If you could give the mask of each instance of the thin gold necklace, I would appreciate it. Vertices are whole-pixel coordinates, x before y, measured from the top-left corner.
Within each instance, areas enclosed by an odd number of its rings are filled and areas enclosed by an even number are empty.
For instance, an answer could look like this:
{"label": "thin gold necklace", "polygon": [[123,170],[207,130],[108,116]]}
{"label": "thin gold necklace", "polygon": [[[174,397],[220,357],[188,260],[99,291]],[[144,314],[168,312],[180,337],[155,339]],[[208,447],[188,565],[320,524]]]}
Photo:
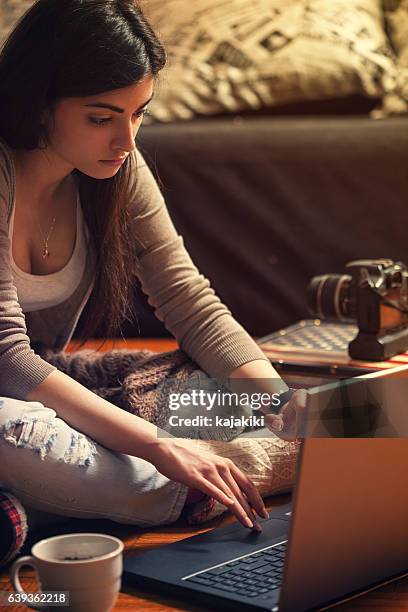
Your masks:
{"label": "thin gold necklace", "polygon": [[[44,244],[42,251],[42,259],[44,260],[50,257],[49,242],[52,233],[54,229],[56,220],[56,216],[53,218],[51,226],[47,236],[44,236],[39,220],[37,211],[35,212],[35,216],[38,228],[41,234]],[[15,169],[17,175],[18,160],[15,152],[13,158]]]}
{"label": "thin gold necklace", "polygon": [[42,259],[47,259],[50,255],[51,254],[49,250],[49,240],[54,229],[56,220],[56,216],[53,218],[51,226],[47,236],[44,236],[38,217],[38,215],[36,212],[36,218],[37,224],[44,242],[44,244],[42,252]]}

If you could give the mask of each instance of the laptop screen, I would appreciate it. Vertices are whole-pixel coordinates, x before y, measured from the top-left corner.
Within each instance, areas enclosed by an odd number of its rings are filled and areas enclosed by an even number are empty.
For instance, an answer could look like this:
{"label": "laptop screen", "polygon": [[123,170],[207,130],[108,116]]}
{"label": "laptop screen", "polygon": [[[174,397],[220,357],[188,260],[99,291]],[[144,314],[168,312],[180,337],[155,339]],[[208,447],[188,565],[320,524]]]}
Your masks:
{"label": "laptop screen", "polygon": [[279,610],[306,610],[329,603],[408,571],[408,488],[405,483],[408,470],[408,410],[407,404],[408,366],[398,368],[328,385],[309,391],[304,427],[306,436],[303,440],[295,489],[287,555]]}

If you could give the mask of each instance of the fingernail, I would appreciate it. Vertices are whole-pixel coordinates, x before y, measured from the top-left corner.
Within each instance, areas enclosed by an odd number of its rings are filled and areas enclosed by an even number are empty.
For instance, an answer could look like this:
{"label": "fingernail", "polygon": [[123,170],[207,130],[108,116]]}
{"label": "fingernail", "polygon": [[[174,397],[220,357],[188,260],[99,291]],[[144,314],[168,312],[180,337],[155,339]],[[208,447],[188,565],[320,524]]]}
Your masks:
{"label": "fingernail", "polygon": [[270,420],[271,427],[275,430],[278,431],[282,431],[283,429],[283,423],[281,419],[276,419],[274,418]]}
{"label": "fingernail", "polygon": [[267,510],[265,509],[264,508],[263,515],[265,519],[269,519],[269,514]]}
{"label": "fingernail", "polygon": [[250,528],[252,529],[254,526],[252,522],[249,518],[246,518],[245,520],[245,524]]}
{"label": "fingernail", "polygon": [[254,521],[253,528],[253,529],[259,533],[263,532],[262,531],[262,529],[260,525],[257,521]]}

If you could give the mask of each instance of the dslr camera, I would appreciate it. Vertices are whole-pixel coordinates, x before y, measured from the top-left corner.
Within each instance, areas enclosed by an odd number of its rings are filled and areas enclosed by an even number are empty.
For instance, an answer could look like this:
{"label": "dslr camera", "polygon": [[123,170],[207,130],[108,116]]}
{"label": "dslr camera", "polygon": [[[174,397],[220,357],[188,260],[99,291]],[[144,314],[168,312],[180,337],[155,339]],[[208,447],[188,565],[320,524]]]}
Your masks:
{"label": "dslr camera", "polygon": [[358,360],[381,361],[408,349],[408,270],[405,264],[387,259],[350,261],[346,266],[344,275],[326,274],[312,278],[307,290],[309,307],[314,317],[347,323],[356,322],[358,327],[358,334],[350,343],[348,348],[350,357]]}

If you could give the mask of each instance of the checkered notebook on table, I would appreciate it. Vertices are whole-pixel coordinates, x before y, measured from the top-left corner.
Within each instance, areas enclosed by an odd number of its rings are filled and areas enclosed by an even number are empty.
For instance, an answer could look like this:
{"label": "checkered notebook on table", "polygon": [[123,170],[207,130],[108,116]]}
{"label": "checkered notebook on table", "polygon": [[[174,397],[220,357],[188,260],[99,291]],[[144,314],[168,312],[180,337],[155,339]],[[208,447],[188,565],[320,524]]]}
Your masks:
{"label": "checkered notebook on table", "polygon": [[374,362],[355,360],[351,359],[348,354],[348,345],[357,335],[358,329],[356,325],[322,321],[318,319],[301,320],[292,325],[257,339],[258,344],[278,371],[301,371],[313,373],[318,372],[338,378],[356,375],[389,368],[408,363],[408,353],[397,355],[386,362]]}

